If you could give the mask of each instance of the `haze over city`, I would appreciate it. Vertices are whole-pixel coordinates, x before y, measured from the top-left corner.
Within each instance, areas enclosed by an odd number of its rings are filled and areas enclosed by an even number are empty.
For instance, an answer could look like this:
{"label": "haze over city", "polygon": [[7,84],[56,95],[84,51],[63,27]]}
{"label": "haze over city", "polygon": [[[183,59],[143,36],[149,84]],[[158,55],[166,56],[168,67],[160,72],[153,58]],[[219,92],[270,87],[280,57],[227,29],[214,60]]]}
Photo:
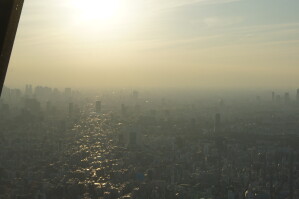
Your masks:
{"label": "haze over city", "polygon": [[225,88],[232,89],[289,88],[294,89],[298,87],[299,60],[298,56],[299,48],[299,2],[295,0],[188,0],[181,1],[177,0],[150,1],[140,0],[112,0],[108,1],[84,0],[26,0],[24,7],[6,81],[6,85],[10,87],[22,87],[28,83],[36,85],[45,85],[62,88],[67,87],[90,89],[113,87],[126,88],[140,87],[165,88]]}
{"label": "haze over city", "polygon": [[[22,11],[23,0],[0,0],[0,199],[299,199],[299,193],[299,22],[299,0],[26,0]],[[17,28],[16,40],[13,39]],[[8,72],[4,83],[7,66]]]}

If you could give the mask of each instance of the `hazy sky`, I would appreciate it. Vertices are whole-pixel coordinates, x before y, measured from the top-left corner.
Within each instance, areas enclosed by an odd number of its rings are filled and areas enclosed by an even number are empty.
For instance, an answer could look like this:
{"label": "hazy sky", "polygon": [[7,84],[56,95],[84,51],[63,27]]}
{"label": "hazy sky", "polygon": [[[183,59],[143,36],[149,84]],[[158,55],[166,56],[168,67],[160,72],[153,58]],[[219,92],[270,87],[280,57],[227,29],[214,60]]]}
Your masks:
{"label": "hazy sky", "polygon": [[299,87],[299,0],[293,0],[26,0],[7,78],[6,85],[14,87],[20,87],[27,83],[59,87],[75,87],[80,88],[93,87],[158,87],[236,87],[267,87],[271,88],[282,87]]}

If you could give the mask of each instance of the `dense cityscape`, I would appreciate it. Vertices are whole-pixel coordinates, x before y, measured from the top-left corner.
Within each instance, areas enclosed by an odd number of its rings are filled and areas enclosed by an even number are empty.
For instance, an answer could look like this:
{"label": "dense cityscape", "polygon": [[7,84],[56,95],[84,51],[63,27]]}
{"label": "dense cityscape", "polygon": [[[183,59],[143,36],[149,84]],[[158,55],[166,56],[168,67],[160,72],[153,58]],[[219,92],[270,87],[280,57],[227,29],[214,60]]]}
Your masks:
{"label": "dense cityscape", "polygon": [[299,199],[299,15],[299,0],[89,0],[0,0],[0,199]]}
{"label": "dense cityscape", "polygon": [[0,106],[0,199],[159,199],[292,199],[299,198],[299,150],[298,146],[299,112],[299,90],[295,93],[276,94],[279,92],[265,92],[260,97],[234,96],[222,98],[217,95],[198,96],[193,93],[162,94],[148,91],[126,90],[104,91],[99,94],[86,94],[67,88],[63,91],[46,87],[26,85],[25,89],[10,89],[5,87],[2,94]]}

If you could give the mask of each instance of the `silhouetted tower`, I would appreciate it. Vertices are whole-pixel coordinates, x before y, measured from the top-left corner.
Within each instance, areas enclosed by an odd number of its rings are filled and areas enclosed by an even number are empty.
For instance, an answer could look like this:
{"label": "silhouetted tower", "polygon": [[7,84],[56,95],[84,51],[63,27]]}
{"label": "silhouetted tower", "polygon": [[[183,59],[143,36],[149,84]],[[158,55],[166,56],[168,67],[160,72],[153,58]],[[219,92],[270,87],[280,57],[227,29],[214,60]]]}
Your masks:
{"label": "silhouetted tower", "polygon": [[139,92],[135,90],[134,92],[133,90],[133,98],[134,100],[138,100],[139,94]]}
{"label": "silhouetted tower", "polygon": [[49,112],[50,112],[51,108],[51,103],[52,102],[48,101],[46,103],[46,111]]}
{"label": "silhouetted tower", "polygon": [[127,111],[126,109],[127,109],[125,105],[123,104],[121,104],[121,113],[122,115],[126,115]]}
{"label": "silhouetted tower", "polygon": [[218,113],[215,115],[214,128],[214,133],[219,133],[221,125],[221,117],[220,113]]}
{"label": "silhouetted tower", "polygon": [[96,101],[96,104],[95,108],[97,113],[100,113],[101,111],[101,101]]}
{"label": "silhouetted tower", "polygon": [[68,111],[69,115],[72,115],[74,110],[74,105],[71,101],[69,104]]}
{"label": "silhouetted tower", "polygon": [[284,96],[284,98],[285,104],[289,104],[290,102],[290,96],[288,92],[286,92]]}
{"label": "silhouetted tower", "polygon": [[276,102],[279,103],[281,102],[281,96],[280,95],[276,95]]}
{"label": "silhouetted tower", "polygon": [[261,102],[261,97],[260,96],[256,96],[256,101],[259,105]]}
{"label": "silhouetted tower", "polygon": [[32,113],[36,113],[40,112],[41,106],[39,101],[35,99],[25,99],[24,104],[24,108],[28,110]]}
{"label": "silhouetted tower", "polygon": [[219,107],[224,107],[225,104],[223,99],[221,98],[219,101]]}
{"label": "silhouetted tower", "polygon": [[297,92],[296,99],[299,104],[299,89],[297,89]]}
{"label": "silhouetted tower", "polygon": [[65,88],[65,92],[64,93],[67,98],[70,98],[72,95],[72,89],[70,88]]}
{"label": "silhouetted tower", "polygon": [[272,102],[276,101],[275,100],[275,92],[273,90],[272,95]]}
{"label": "silhouetted tower", "polygon": [[8,116],[10,112],[10,109],[8,104],[0,104],[1,106],[0,113],[1,111],[0,115],[3,115]]}
{"label": "silhouetted tower", "polygon": [[25,93],[26,97],[32,97],[33,93],[32,85],[26,85],[25,89]]}

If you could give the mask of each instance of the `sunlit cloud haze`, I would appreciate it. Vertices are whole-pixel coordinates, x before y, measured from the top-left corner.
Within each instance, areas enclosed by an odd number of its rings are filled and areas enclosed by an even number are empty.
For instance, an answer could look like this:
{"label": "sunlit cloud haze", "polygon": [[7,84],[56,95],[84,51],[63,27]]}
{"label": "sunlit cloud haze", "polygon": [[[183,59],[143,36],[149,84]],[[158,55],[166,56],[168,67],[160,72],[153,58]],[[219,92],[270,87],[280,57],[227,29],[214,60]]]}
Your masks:
{"label": "sunlit cloud haze", "polygon": [[256,88],[295,87],[299,86],[299,21],[299,0],[112,0],[26,0],[19,28],[6,82],[8,86],[20,87],[27,83],[60,87],[70,86],[80,88],[125,87],[158,87],[201,88]]}

